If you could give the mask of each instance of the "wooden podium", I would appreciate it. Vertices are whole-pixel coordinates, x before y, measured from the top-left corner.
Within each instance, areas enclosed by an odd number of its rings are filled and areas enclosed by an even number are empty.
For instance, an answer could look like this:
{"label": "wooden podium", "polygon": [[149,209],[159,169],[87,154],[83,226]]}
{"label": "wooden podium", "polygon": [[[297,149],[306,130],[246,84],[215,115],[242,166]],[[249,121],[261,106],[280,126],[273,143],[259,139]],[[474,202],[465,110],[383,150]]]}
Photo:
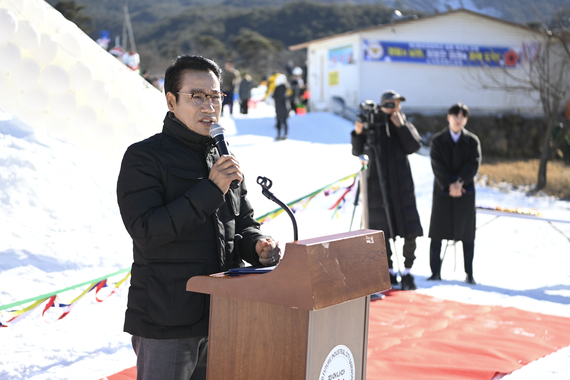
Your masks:
{"label": "wooden podium", "polygon": [[187,290],[211,295],[208,357],[208,380],[319,379],[326,360],[330,362],[331,350],[338,346],[346,347],[352,353],[354,373],[345,379],[366,379],[366,369],[369,302],[370,294],[391,288],[387,263],[384,232],[372,230],[361,230],[288,243],[281,263],[269,273],[227,278],[221,274],[191,277],[187,283]]}

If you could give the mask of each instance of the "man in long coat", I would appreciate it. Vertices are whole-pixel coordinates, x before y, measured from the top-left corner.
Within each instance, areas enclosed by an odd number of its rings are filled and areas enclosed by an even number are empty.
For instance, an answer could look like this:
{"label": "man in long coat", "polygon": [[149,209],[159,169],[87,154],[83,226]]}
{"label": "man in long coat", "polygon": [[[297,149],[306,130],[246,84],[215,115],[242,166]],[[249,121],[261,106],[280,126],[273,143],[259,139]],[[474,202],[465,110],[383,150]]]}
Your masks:
{"label": "man in long coat", "polygon": [[430,154],[432,167],[434,174],[433,196],[429,235],[431,239],[430,248],[430,265],[433,275],[427,280],[441,280],[441,262],[440,253],[443,239],[462,242],[464,255],[464,267],[466,274],[466,282],[470,284],[476,284],[473,275],[473,264],[476,221],[475,196],[474,178],[478,171],[481,161],[481,153],[480,142],[477,136],[464,128],[468,119],[469,111],[466,105],[458,103],[449,108],[447,117],[449,126],[432,137]]}
{"label": "man in long coat", "polygon": [[[403,290],[415,290],[416,286],[411,271],[412,266],[415,259],[416,237],[424,235],[416,205],[414,186],[410,165],[407,156],[417,151],[421,146],[421,138],[413,124],[406,119],[405,114],[401,112],[400,103],[406,98],[391,89],[382,93],[380,106],[372,115],[372,123],[365,122],[361,117],[355,124],[355,129],[351,134],[352,154],[356,156],[366,153],[370,158],[367,183],[368,228],[380,230],[385,232],[387,254],[391,280],[392,285],[397,285],[397,273],[393,270],[392,253],[389,241],[397,236],[404,237],[403,255],[405,259],[404,264],[404,270],[401,274],[401,285]],[[380,165],[386,194],[388,214],[384,203],[381,184],[376,163],[376,157]],[[367,141],[369,136],[373,141]]]}

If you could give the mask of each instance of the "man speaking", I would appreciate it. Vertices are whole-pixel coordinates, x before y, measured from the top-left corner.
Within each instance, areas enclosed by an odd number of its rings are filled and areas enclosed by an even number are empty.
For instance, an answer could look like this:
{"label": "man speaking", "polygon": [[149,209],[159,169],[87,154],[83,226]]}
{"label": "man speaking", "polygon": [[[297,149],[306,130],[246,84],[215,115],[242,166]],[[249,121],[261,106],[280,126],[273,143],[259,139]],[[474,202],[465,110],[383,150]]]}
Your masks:
{"label": "man speaking", "polygon": [[[163,379],[206,380],[209,310],[209,296],[186,291],[186,282],[192,276],[212,274],[244,265],[243,260],[255,265],[276,265],[282,257],[277,242],[261,233],[259,223],[254,219],[252,207],[246,197],[247,192],[239,162],[231,155],[220,155],[209,133],[211,126],[219,121],[223,99],[220,89],[221,70],[214,61],[198,56],[179,56],[166,71],[164,89],[169,110],[164,120],[162,132],[134,144],[127,149],[122,162],[117,187],[118,204],[124,224],[133,241],[133,261],[124,330],[132,335],[133,348],[137,356],[137,376],[138,380]],[[229,188],[233,181],[241,182],[237,188]]]}

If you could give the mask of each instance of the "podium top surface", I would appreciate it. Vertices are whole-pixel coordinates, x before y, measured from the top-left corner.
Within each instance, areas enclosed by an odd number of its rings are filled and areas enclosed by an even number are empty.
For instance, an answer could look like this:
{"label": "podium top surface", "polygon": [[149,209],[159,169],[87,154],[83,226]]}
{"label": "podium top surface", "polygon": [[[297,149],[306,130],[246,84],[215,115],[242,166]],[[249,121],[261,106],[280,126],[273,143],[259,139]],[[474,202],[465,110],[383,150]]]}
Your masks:
{"label": "podium top surface", "polygon": [[286,244],[283,258],[277,267],[269,273],[234,277],[227,277],[220,274],[193,277],[188,280],[186,289],[190,291],[237,298],[307,310],[317,310],[362,297],[380,291],[390,289],[390,284],[384,236],[383,231],[371,230],[359,230],[350,232],[302,240]]}

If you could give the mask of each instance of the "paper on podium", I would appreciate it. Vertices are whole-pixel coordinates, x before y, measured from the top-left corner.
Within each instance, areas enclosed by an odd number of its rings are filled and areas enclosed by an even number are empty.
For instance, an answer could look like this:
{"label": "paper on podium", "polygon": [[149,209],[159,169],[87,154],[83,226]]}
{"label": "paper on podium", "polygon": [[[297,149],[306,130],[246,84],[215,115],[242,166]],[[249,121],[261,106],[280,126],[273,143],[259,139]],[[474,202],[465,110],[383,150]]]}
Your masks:
{"label": "paper on podium", "polygon": [[274,268],[275,270],[276,266],[264,267],[256,267],[250,266],[248,267],[234,268],[224,272],[224,275],[229,276],[237,276],[255,274],[261,274],[271,272]]}

